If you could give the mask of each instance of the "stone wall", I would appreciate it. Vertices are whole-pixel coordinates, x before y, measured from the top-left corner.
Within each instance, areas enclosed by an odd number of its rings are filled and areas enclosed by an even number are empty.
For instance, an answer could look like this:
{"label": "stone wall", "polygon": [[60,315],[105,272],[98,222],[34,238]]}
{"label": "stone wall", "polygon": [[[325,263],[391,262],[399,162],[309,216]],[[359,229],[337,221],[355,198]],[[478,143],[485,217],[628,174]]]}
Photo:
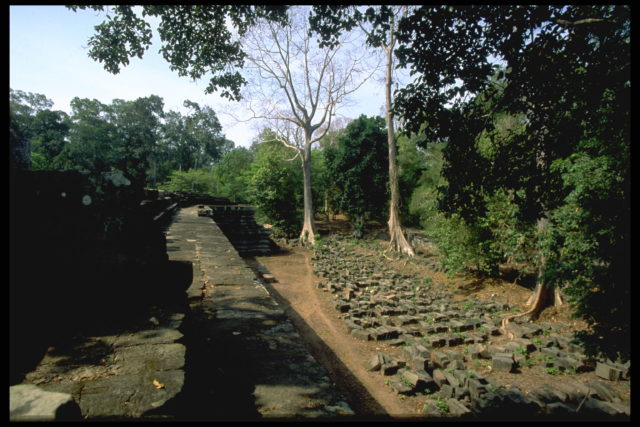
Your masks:
{"label": "stone wall", "polygon": [[164,300],[171,300],[176,291],[167,281],[174,278],[176,269],[168,261],[163,227],[167,225],[178,206],[178,197],[133,187],[128,179],[117,173],[107,173],[96,177],[73,172],[12,170],[10,178],[10,353],[11,382],[19,381],[20,375],[35,364],[50,345],[88,330],[116,328],[145,306]]}

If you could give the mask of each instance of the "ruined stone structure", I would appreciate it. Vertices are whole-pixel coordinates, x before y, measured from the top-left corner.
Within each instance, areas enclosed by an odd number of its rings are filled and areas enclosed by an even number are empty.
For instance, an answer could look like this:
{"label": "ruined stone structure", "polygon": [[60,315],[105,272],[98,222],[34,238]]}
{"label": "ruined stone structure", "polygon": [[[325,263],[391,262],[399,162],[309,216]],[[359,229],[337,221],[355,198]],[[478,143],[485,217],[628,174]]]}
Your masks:
{"label": "ruined stone structure", "polygon": [[215,221],[232,244],[241,256],[254,255],[268,255],[276,252],[280,249],[271,239],[269,230],[257,224],[254,217],[256,208],[252,206],[242,205],[209,205],[202,210]]}
{"label": "ruined stone structure", "polygon": [[81,329],[114,328],[139,311],[140,307],[166,300],[171,301],[180,289],[171,289],[166,283],[185,268],[168,262],[163,225],[168,224],[178,204],[172,198],[131,186],[130,181],[120,174],[109,173],[93,176],[70,171],[33,171],[12,169],[10,180],[10,351],[11,383],[19,381],[20,375],[38,361],[44,351],[56,341],[71,337]]}

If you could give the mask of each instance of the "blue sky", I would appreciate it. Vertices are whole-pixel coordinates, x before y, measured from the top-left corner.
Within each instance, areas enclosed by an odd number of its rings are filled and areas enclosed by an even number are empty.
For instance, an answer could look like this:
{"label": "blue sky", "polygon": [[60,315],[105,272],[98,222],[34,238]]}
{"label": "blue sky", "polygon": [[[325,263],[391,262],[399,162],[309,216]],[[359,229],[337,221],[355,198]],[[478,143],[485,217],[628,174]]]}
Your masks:
{"label": "blue sky", "polygon": [[[185,99],[213,107],[223,126],[223,132],[239,146],[248,146],[258,133],[261,123],[237,123],[223,113],[230,103],[216,95],[204,94],[206,80],[194,82],[171,71],[168,64],[158,53],[160,46],[155,30],[152,45],[142,59],[135,58],[115,76],[104,70],[101,64],[88,57],[86,48],[88,40],[94,32],[94,26],[105,20],[105,12],[82,10],[74,12],[63,6],[10,6],[9,32],[10,50],[10,87],[15,90],[43,94],[54,102],[54,109],[70,112],[70,101],[75,97],[95,99],[108,105],[114,99],[132,100],[151,95],[158,95],[164,99],[165,111],[174,110],[186,112],[182,105]],[[384,104],[384,93],[380,82],[371,81],[354,94],[352,105],[338,112],[348,118],[355,118],[361,114],[379,115]]]}

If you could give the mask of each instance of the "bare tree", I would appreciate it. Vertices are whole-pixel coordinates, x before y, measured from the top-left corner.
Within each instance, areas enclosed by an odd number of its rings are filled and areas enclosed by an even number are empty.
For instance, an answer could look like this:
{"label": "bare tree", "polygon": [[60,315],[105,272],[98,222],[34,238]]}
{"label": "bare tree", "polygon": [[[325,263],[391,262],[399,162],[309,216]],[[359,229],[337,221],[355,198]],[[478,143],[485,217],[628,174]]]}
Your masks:
{"label": "bare tree", "polygon": [[300,240],[304,244],[315,242],[314,210],[311,189],[311,146],[326,135],[339,105],[346,101],[346,97],[358,89],[376,70],[366,63],[366,52],[361,48],[359,57],[349,50],[349,42],[345,39],[336,49],[320,48],[310,34],[306,16],[300,8],[291,8],[289,25],[284,27],[265,20],[261,22],[243,38],[242,43],[248,55],[244,70],[249,83],[243,96],[245,104],[253,119],[267,120],[278,141],[293,150],[295,158],[300,158],[303,171],[304,189],[304,217]]}

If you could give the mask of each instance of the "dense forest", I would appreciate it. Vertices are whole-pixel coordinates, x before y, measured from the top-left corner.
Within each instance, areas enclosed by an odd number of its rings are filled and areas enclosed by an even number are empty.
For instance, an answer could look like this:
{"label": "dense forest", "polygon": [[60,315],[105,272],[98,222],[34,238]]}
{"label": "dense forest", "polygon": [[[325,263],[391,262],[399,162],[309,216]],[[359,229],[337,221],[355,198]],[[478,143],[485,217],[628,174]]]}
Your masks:
{"label": "dense forest", "polygon": [[[588,351],[628,358],[630,353],[630,6],[600,6],[551,6],[363,8],[344,6],[317,6],[311,10],[309,32],[319,48],[332,53],[344,35],[361,29],[367,36],[367,49],[383,48],[394,65],[409,70],[414,81],[394,91],[387,117],[357,117],[341,123],[302,121],[317,108],[296,106],[294,89],[283,89],[293,109],[288,120],[299,127],[284,133],[279,122],[266,125],[250,147],[238,147],[226,138],[214,109],[186,100],[187,114],[164,110],[163,100],[154,94],[131,101],[115,99],[108,105],[95,100],[74,98],[70,114],[54,110],[47,96],[10,89],[10,139],[30,145],[32,169],[77,170],[89,173],[119,170],[140,186],[168,190],[207,193],[259,207],[259,220],[273,225],[277,233],[292,237],[303,227],[305,207],[312,206],[319,218],[343,212],[353,223],[356,237],[362,237],[366,220],[388,220],[394,182],[399,188],[398,206],[401,225],[420,228],[438,245],[444,270],[494,276],[506,265],[538,279],[532,315],[545,304],[567,302],[592,330],[581,337]],[[218,88],[229,98],[241,97],[240,87],[251,80],[210,65],[213,59],[239,67],[247,57],[240,44],[232,43],[234,56],[216,56],[213,52],[233,52],[214,45],[203,58],[188,49],[207,38],[203,25],[213,18],[203,12],[184,15],[180,6],[148,6],[145,13],[162,19],[161,32],[166,59],[182,74],[197,78],[212,72],[210,92]],[[96,30],[90,56],[105,62],[106,70],[116,72],[125,63],[117,46],[145,46],[144,24],[133,19],[112,19]],[[221,16],[228,14],[241,35],[259,20],[286,27],[287,8],[257,8],[235,11],[221,10]],[[170,25],[176,15],[184,17],[184,35]],[[116,16],[131,17],[131,9],[115,7]],[[115,37],[112,46],[101,42],[110,36]],[[124,56],[142,55],[132,48]],[[127,24],[143,32],[125,31]],[[332,116],[334,104],[323,108]]]}

